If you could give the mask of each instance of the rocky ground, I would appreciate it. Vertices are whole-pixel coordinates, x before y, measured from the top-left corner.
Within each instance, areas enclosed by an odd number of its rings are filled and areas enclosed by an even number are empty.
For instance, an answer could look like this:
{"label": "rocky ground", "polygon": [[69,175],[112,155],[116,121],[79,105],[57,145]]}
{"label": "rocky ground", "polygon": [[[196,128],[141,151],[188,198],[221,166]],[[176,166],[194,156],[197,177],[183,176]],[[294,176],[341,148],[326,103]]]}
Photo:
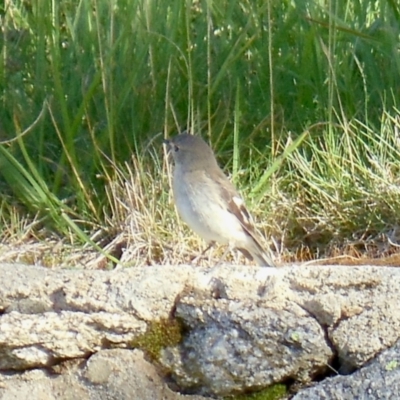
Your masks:
{"label": "rocky ground", "polygon": [[212,269],[189,266],[160,266],[124,269],[111,271],[50,269],[19,264],[0,264],[0,399],[133,399],[221,398],[232,395],[271,390],[278,385],[287,389],[276,398],[311,399],[384,399],[395,398],[400,391],[400,291],[400,270],[394,267],[292,266],[277,269],[256,267],[222,266]]}

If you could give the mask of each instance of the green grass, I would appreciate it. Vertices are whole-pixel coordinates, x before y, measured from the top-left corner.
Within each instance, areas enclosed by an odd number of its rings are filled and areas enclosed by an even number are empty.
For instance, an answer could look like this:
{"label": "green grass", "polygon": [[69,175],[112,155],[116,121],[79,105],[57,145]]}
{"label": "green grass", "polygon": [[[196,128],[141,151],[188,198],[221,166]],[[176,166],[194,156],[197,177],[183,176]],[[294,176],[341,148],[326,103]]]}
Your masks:
{"label": "green grass", "polygon": [[[346,0],[330,1],[192,1],[167,3],[162,1],[118,0],[111,2],[92,0],[43,2],[24,0],[7,0],[0,8],[1,25],[0,100],[0,188],[3,194],[1,223],[8,233],[3,240],[8,241],[13,219],[35,221],[32,233],[37,240],[56,235],[70,244],[89,244],[97,253],[107,242],[96,240],[100,232],[110,240],[123,233],[141,245],[136,257],[161,262],[170,259],[168,243],[185,238],[190,233],[175,219],[167,194],[168,187],[161,143],[164,135],[172,135],[188,126],[202,133],[214,147],[221,163],[247,197],[263,231],[274,238],[281,256],[285,259],[322,257],[349,246],[362,250],[381,249],[373,254],[386,254],[394,249],[387,240],[396,241],[395,231],[400,205],[398,193],[400,109],[398,87],[400,76],[400,8],[395,1],[356,2]],[[124,207],[124,177],[134,183],[135,201]],[[136,200],[141,204],[135,212],[137,227],[126,234],[125,226]],[[151,213],[143,205],[150,204]]]}
{"label": "green grass", "polygon": [[235,396],[227,397],[223,398],[226,400],[273,400],[288,399],[288,390],[286,386],[282,384],[276,384],[269,387],[258,392],[243,394]]}

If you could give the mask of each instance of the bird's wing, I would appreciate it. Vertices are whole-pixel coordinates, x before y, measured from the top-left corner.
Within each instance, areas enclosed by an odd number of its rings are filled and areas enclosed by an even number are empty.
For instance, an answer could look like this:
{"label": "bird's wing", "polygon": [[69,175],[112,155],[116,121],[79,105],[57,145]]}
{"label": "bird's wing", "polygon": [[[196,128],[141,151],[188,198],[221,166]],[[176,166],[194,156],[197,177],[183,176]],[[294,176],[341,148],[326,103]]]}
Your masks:
{"label": "bird's wing", "polygon": [[216,176],[221,196],[224,200],[227,205],[228,211],[235,215],[240,222],[244,229],[252,236],[254,235],[255,231],[254,224],[252,218],[245,205],[244,201],[235,188],[222,171]]}
{"label": "bird's wing", "polygon": [[245,248],[239,247],[239,249],[245,256],[251,260],[256,259],[258,264],[261,265],[274,266],[274,264],[270,257],[266,254],[251,216],[245,205],[244,201],[238,193],[233,185],[227,178],[221,170],[217,172],[217,177],[213,176],[214,180],[216,180],[220,191],[220,194],[227,208],[227,210],[236,216],[244,230],[252,239],[259,252],[253,252]]}

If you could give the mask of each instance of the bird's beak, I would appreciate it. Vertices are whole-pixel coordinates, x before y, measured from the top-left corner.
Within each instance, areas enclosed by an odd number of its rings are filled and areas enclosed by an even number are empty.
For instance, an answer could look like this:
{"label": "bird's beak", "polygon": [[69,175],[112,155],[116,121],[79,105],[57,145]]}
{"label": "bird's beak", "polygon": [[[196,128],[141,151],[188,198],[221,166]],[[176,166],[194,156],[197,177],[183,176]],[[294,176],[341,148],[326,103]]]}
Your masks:
{"label": "bird's beak", "polygon": [[166,139],[163,140],[163,146],[164,144],[167,155],[169,155],[172,147],[172,142],[170,140]]}
{"label": "bird's beak", "polygon": [[163,143],[165,146],[168,152],[170,152],[172,148],[173,150],[174,145],[174,141],[169,139],[164,139]]}

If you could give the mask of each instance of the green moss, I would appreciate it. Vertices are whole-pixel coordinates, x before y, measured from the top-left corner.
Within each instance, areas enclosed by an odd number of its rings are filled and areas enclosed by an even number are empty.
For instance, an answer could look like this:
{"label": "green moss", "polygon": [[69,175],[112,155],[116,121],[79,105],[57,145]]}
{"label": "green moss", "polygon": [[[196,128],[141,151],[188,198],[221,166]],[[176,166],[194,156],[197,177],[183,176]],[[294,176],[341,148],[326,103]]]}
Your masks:
{"label": "green moss", "polygon": [[131,344],[133,348],[139,348],[144,351],[153,359],[158,359],[161,350],[165,347],[177,345],[182,340],[182,325],[177,319],[162,319],[158,321],[149,323],[147,328],[146,333],[134,340]]}
{"label": "green moss", "polygon": [[238,395],[230,397],[226,397],[225,400],[277,400],[282,399],[287,396],[287,389],[285,385],[281,384],[276,384],[257,392],[245,394]]}
{"label": "green moss", "polygon": [[[145,352],[151,359],[156,360],[158,359],[162,349],[167,347],[176,345],[180,343],[182,339],[183,326],[180,320],[174,319],[162,319],[155,322],[150,322],[145,333],[130,343],[133,348],[139,348]],[[233,396],[226,397],[225,400],[276,400],[283,399],[287,394],[287,387],[282,384],[275,384],[261,391]]]}

